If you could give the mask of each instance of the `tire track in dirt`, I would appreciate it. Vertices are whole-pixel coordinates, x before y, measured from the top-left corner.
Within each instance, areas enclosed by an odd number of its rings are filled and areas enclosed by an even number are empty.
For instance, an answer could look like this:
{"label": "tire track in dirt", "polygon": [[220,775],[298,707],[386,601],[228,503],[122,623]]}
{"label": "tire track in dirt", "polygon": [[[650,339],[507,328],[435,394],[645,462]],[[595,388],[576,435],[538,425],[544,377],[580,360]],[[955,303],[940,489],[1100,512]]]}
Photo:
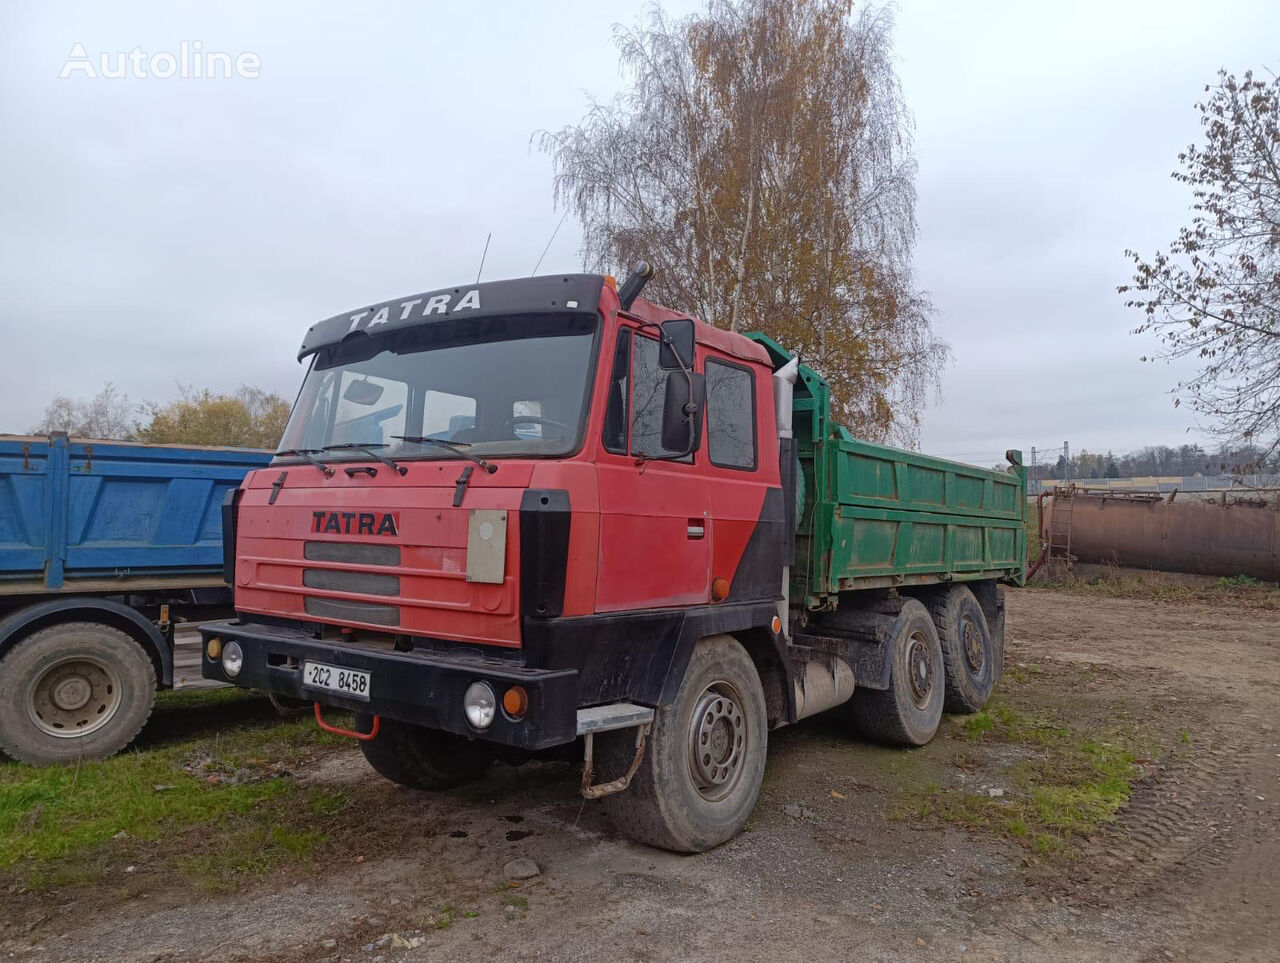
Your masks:
{"label": "tire track in dirt", "polygon": [[[1221,605],[1159,604],[1143,600],[1101,599],[1033,590],[1011,594],[1011,620],[1023,655],[1115,672],[1124,712],[1144,731],[1161,733],[1163,744],[1176,746],[1166,757],[1141,762],[1146,770],[1115,822],[1099,835],[1061,882],[1069,898],[1102,908],[1131,904],[1160,921],[1164,932],[1182,935],[1174,945],[1194,959],[1275,959],[1274,928],[1280,893],[1275,867],[1280,861],[1275,799],[1280,796],[1280,740],[1274,728],[1280,717],[1280,625],[1271,613]],[[1162,948],[1152,959],[1168,956]]]}

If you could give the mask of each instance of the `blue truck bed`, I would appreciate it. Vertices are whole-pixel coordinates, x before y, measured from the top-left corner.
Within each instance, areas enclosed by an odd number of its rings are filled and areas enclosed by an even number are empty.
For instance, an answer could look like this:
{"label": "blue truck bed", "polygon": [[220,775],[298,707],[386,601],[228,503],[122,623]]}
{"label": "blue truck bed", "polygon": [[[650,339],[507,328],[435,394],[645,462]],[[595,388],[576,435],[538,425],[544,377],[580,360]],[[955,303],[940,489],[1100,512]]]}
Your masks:
{"label": "blue truck bed", "polygon": [[58,434],[50,437],[0,436],[0,595],[129,590],[165,585],[222,585],[221,505],[226,491],[237,488],[247,471],[267,464],[272,453],[246,449],[162,446],[71,439]]}

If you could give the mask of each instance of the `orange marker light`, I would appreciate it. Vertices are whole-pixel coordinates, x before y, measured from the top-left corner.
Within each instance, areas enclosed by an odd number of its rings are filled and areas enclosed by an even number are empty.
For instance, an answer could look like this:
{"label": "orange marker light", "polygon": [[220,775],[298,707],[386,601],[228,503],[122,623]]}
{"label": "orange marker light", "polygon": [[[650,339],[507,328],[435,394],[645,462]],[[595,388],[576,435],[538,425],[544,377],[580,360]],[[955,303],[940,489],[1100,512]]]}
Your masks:
{"label": "orange marker light", "polygon": [[604,275],[604,283],[616,292],[617,288],[617,282],[616,278],[610,275]]}
{"label": "orange marker light", "polygon": [[503,709],[508,716],[514,719],[520,719],[528,712],[529,700],[527,692],[522,686],[516,685],[508,689],[503,696]]}
{"label": "orange marker light", "polygon": [[711,588],[711,596],[713,601],[721,601],[728,597],[730,589],[730,584],[726,578],[718,577],[713,580]]}
{"label": "orange marker light", "polygon": [[780,632],[782,625],[781,620],[778,616],[774,616],[771,623],[771,629],[776,634]]}
{"label": "orange marker light", "polygon": [[214,637],[208,641],[206,652],[210,660],[215,660],[220,657],[222,648],[222,640],[218,637]]}

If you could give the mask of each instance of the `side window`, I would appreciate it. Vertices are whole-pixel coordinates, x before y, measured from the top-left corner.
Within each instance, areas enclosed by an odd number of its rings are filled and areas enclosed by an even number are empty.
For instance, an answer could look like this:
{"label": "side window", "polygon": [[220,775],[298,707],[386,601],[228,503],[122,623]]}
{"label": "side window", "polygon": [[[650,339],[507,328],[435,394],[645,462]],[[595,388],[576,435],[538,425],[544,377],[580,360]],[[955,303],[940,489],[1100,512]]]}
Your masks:
{"label": "side window", "polygon": [[607,388],[606,409],[603,433],[603,446],[607,451],[618,454],[627,454],[627,431],[629,403],[629,384],[631,332],[625,329],[619,333],[612,370]]}
{"label": "side window", "polygon": [[755,408],[754,381],[752,371],[708,359],[705,367],[706,379],[707,436],[709,457],[712,464],[721,467],[752,470],[756,467]]}
{"label": "side window", "polygon": [[409,387],[403,382],[348,371],[343,371],[331,435],[332,443],[388,443],[392,435],[405,433],[406,406]]}
{"label": "side window", "polygon": [[631,407],[631,455],[663,456],[677,453],[663,447],[661,441],[662,421],[665,398],[667,372],[659,366],[659,342],[655,339],[637,335],[633,340]]}

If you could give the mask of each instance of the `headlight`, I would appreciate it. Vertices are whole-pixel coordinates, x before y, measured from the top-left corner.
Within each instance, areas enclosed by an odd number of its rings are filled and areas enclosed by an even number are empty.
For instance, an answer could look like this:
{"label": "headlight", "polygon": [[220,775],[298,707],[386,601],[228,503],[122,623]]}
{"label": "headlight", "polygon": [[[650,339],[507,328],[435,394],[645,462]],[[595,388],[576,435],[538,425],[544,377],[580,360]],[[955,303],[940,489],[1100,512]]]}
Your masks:
{"label": "headlight", "polygon": [[235,678],[241,671],[243,664],[243,651],[236,641],[228,641],[223,648],[221,658],[223,670],[228,677]]}
{"label": "headlight", "polygon": [[475,682],[468,687],[464,695],[464,710],[468,720],[475,729],[486,729],[492,724],[496,713],[496,700],[493,691],[488,684],[481,682]]}

